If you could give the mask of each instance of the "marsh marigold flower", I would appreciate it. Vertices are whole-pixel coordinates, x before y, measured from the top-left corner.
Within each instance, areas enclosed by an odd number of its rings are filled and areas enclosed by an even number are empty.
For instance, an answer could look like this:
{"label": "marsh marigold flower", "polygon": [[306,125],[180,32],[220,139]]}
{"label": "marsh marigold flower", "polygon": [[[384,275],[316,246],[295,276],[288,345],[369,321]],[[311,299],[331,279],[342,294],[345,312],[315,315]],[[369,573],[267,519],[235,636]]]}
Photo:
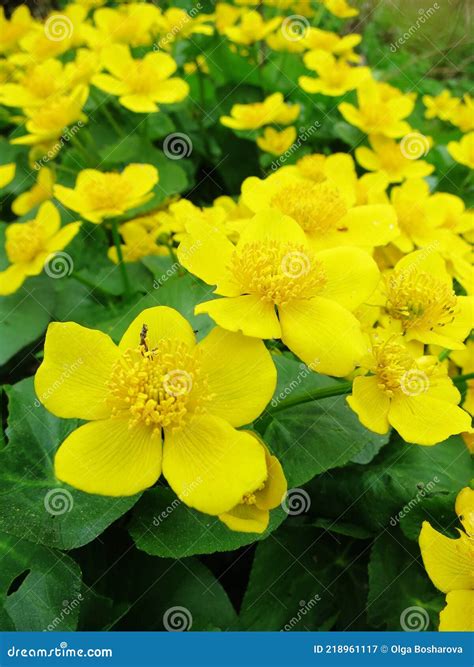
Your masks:
{"label": "marsh marigold flower", "polygon": [[285,104],[282,93],[274,93],[266,98],[263,102],[247,104],[237,104],[233,105],[230,116],[222,116],[219,121],[225,126],[237,130],[250,130],[257,129],[265,125],[269,125],[273,123],[284,124],[292,123],[298,116],[300,111],[299,105],[291,105]]}
{"label": "marsh marigold flower", "polygon": [[19,195],[12,203],[12,211],[18,216],[23,216],[38,205],[52,198],[53,194],[53,187],[55,180],[54,174],[52,170],[46,167],[39,168],[36,182],[31,189]]}
{"label": "marsh marigold flower", "polygon": [[115,44],[105,48],[102,57],[103,64],[110,74],[97,74],[92,79],[93,85],[106,92],[119,97],[119,101],[125,108],[138,113],[154,112],[159,110],[158,104],[172,104],[183,100],[189,94],[189,86],[184,80],[174,77],[170,78],[177,68],[176,62],[169,54],[152,52],[145,55],[143,59],[133,59],[129,48],[124,45]]}
{"label": "marsh marigold flower", "polygon": [[447,149],[452,158],[457,162],[471,169],[474,169],[474,132],[470,132],[462,137],[460,141],[452,141],[448,143]]}
{"label": "marsh marigold flower", "polygon": [[293,220],[274,211],[262,211],[245,227],[235,247],[224,234],[209,225],[188,223],[187,228],[188,234],[178,247],[178,257],[186,268],[209,284],[216,285],[216,292],[221,298],[199,304],[195,310],[196,314],[207,313],[220,326],[231,331],[242,331],[245,335],[260,338],[280,338],[297,356],[320,372],[342,377],[352,371],[364,352],[364,343],[359,323],[351,312],[367,299],[377,285],[379,274],[376,264],[365,251],[355,248],[338,248],[312,253],[302,228]]}
{"label": "marsh marigold flower", "polygon": [[[230,511],[248,494],[255,493],[268,478],[264,448],[249,431],[239,431],[235,428],[252,422],[261,412],[271,397],[276,384],[276,371],[270,355],[262,342],[215,328],[197,345],[191,325],[176,310],[161,306],[144,310],[129,326],[117,347],[105,333],[83,327],[72,322],[50,324],[46,335],[44,360],[36,375],[35,388],[38,397],[49,411],[60,417],[85,419],[89,422],[69,435],[56,453],[54,466],[57,478],[86,492],[112,496],[133,495],[153,485],[162,474],[183,502],[205,513],[216,515]],[[50,392],[49,388],[59,381],[62,391]],[[76,369],[64,379],[64,366]]]}
{"label": "marsh marigold flower", "polygon": [[425,104],[426,109],[424,114],[426,119],[438,118],[445,121],[449,120],[456,108],[461,101],[457,98],[452,96],[450,90],[445,90],[435,96],[425,95],[422,99],[424,106]]}
{"label": "marsh marigold flower", "polygon": [[40,274],[48,258],[56,252],[65,248],[79,230],[80,222],[71,223],[61,228],[59,212],[51,202],[44,202],[40,208],[35,219],[20,223],[12,223],[7,226],[5,234],[6,238],[5,246],[6,254],[10,264],[6,270],[0,272],[0,295],[6,295],[16,292],[21,286],[27,277]]}
{"label": "marsh marigold flower", "polygon": [[278,27],[282,21],[281,17],[276,17],[266,21],[262,17],[259,12],[252,10],[242,14],[240,21],[237,25],[232,25],[224,28],[223,32],[229,39],[235,43],[245,45],[250,45],[260,40],[264,39]]}
{"label": "marsh marigold flower", "polygon": [[469,94],[465,94],[462,101],[455,108],[450,115],[449,120],[452,124],[456,126],[463,132],[469,132],[474,130],[474,99]]}
{"label": "marsh marigold flower", "polygon": [[350,18],[358,15],[359,11],[344,0],[322,0],[323,3],[327,10],[335,16],[339,18]]}
{"label": "marsh marigold flower", "polygon": [[462,397],[447,374],[447,369],[433,356],[414,357],[402,340],[384,333],[380,340],[375,342],[372,353],[361,363],[373,374],[354,378],[351,396],[347,398],[348,403],[363,425],[376,433],[385,434],[392,425],[406,442],[423,445],[434,445],[454,434],[472,430],[470,415],[457,406]]}
{"label": "marsh marigold flower", "polygon": [[424,565],[430,579],[437,588],[446,594],[446,605],[440,614],[439,631],[474,631],[474,572],[473,568],[474,556],[474,491],[468,487],[464,487],[459,493],[456,499],[455,510],[465,530],[459,530],[459,537],[455,539],[448,537],[434,529],[428,521],[423,522],[419,538],[419,543]]}
{"label": "marsh marigold flower", "polygon": [[341,103],[338,108],[346,121],[368,134],[378,134],[393,138],[400,137],[409,133],[411,129],[408,123],[402,119],[410,115],[414,107],[414,95],[402,94],[399,90],[385,84],[381,84],[369,79],[361,84],[357,91],[358,107],[345,102]]}
{"label": "marsh marigold flower", "polygon": [[77,178],[75,188],[70,188],[60,185],[54,186],[54,196],[65,206],[78,213],[89,222],[100,223],[105,219],[119,216],[127,211],[143,204],[153,196],[151,191],[159,179],[158,171],[154,166],[147,164],[130,164],[121,173],[111,172],[102,172],[92,169],[86,169],[80,172]]}
{"label": "marsh marigold flower", "polygon": [[[135,262],[146,256],[161,255],[169,256],[169,249],[165,246],[157,244],[157,239],[162,232],[158,225],[153,230],[148,230],[141,224],[137,221],[130,221],[120,225],[120,233],[124,242],[121,246],[123,262]],[[110,247],[108,251],[108,256],[114,263],[118,264],[118,253],[116,247]]]}
{"label": "marsh marigold flower", "polygon": [[430,142],[428,138],[420,134],[418,140],[416,133],[413,133],[421,151],[415,158],[409,155],[402,142],[398,143],[394,140],[382,135],[372,135],[368,137],[371,148],[364,146],[357,147],[355,151],[356,160],[361,166],[369,171],[385,174],[391,183],[400,182],[407,178],[420,178],[430,175],[434,170],[434,166],[421,159],[422,155],[429,150]]}
{"label": "marsh marigold flower", "polygon": [[10,164],[0,165],[0,188],[2,188],[9,184],[15,178],[16,168],[16,163],[8,163]]}
{"label": "marsh marigold flower", "polygon": [[307,68],[313,70],[318,74],[318,78],[306,76],[300,76],[298,82],[301,88],[307,92],[312,93],[318,93],[329,96],[340,96],[351,90],[358,87],[366,78],[370,77],[370,69],[367,67],[351,66],[344,58],[336,59],[333,54],[320,50],[307,53],[304,57],[304,62]]}
{"label": "marsh marigold flower", "polygon": [[289,127],[280,132],[270,127],[266,127],[262,136],[257,137],[257,146],[263,151],[278,156],[283,154],[295,141],[297,135],[295,127]]}

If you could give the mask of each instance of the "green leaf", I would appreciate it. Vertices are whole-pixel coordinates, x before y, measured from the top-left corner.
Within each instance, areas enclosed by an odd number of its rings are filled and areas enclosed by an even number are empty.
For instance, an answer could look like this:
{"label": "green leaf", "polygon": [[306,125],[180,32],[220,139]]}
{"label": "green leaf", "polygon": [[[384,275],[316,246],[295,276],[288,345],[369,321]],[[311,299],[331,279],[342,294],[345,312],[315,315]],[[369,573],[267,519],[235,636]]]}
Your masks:
{"label": "green leaf", "polygon": [[[358,419],[348,406],[344,396],[339,396],[317,400],[281,409],[288,401],[308,399],[308,392],[333,386],[337,387],[339,381],[311,372],[305,365],[282,356],[273,355],[278,369],[278,386],[270,405],[269,411],[255,428],[260,428],[264,425],[264,439],[283,466],[290,488],[299,486],[309,481],[316,475],[333,468],[344,466],[369,446],[380,447],[388,441],[388,436],[380,436],[369,431],[361,425]],[[277,407],[279,411],[271,412],[271,408]]]}
{"label": "green leaf", "polygon": [[41,278],[27,279],[21,290],[0,300],[0,338],[2,342],[0,349],[0,365],[4,364],[18,352],[41,337],[50,321],[55,299],[53,283],[53,279]]}
{"label": "green leaf", "polygon": [[264,534],[234,532],[225,526],[218,518],[203,514],[188,507],[178,499],[171,489],[161,487],[147,491],[135,509],[130,527],[130,532],[138,548],[152,555],[173,558],[180,558],[195,555],[234,550],[265,538],[282,523],[287,516],[280,507],[271,513],[270,524]]}
{"label": "green leaf", "polygon": [[225,591],[219,582],[205,566],[194,558],[180,561],[151,557],[134,550],[111,565],[108,583],[115,598],[129,606],[130,612],[124,614],[122,619],[113,626],[114,630],[143,631],[156,631],[173,629],[214,631],[232,629],[236,623],[235,611]]}
{"label": "green leaf", "polygon": [[[319,477],[308,488],[313,508],[317,506],[320,517],[352,523],[368,530],[374,534],[405,519],[406,532],[413,540],[417,538],[422,521],[431,510],[437,513],[431,518],[442,521],[441,513],[453,514],[453,497],[462,487],[467,486],[472,475],[472,468],[469,453],[461,437],[455,436],[436,446],[426,447],[405,443],[397,436],[367,465],[352,465]],[[409,513],[416,511],[412,519]],[[419,521],[418,530],[414,521]]]}
{"label": "green leaf", "polygon": [[444,596],[435,589],[424,570],[418,545],[407,541],[398,530],[392,532],[386,531],[377,539],[373,547],[369,567],[369,591],[367,607],[369,621],[377,627],[392,631],[409,630],[436,630],[438,625],[438,613],[444,605]]}
{"label": "green leaf", "polygon": [[83,597],[81,593],[81,572],[79,566],[68,556],[47,548],[0,533],[0,630],[33,631],[55,630],[60,631],[76,630],[79,612]]}
{"label": "green leaf", "polygon": [[32,379],[28,378],[7,389],[9,415],[7,432],[8,444],[0,452],[0,531],[38,543],[63,549],[71,549],[87,543],[103,532],[107,527],[135,504],[139,496],[123,498],[111,498],[83,493],[58,481],[54,476],[53,459],[55,451],[68,434],[78,426],[78,420],[60,420],[46,411],[35,396]]}

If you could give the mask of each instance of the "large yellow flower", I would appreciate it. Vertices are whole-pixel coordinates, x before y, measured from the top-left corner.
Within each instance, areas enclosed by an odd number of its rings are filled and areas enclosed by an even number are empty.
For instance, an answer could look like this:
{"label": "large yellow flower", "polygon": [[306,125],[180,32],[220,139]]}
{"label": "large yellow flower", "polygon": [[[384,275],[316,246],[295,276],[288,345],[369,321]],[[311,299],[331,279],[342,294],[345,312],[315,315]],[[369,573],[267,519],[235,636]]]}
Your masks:
{"label": "large yellow flower", "polygon": [[370,68],[361,66],[353,67],[344,58],[336,59],[333,54],[320,50],[308,52],[304,57],[304,62],[307,68],[313,70],[318,74],[318,78],[303,76],[299,77],[298,82],[301,88],[307,92],[312,93],[319,93],[330,96],[340,96],[351,90],[357,88],[366,78],[370,77]]}
{"label": "large yellow flower", "polygon": [[337,107],[347,122],[357,127],[367,134],[378,134],[393,138],[400,137],[409,133],[411,128],[403,119],[410,115],[414,107],[414,95],[404,95],[398,90],[386,84],[381,84],[371,80],[367,80],[357,89],[358,108],[351,104],[344,102]]}
{"label": "large yellow flower", "polygon": [[[120,227],[120,233],[125,243],[121,245],[121,249],[124,262],[135,262],[146,256],[159,255],[169,256],[169,249],[165,246],[157,244],[157,239],[161,232],[160,225],[151,230],[147,229],[137,220],[124,223]],[[115,264],[119,263],[117,247],[110,247],[108,251],[108,256]]]}
{"label": "large yellow flower", "polygon": [[129,48],[124,45],[116,44],[105,48],[102,56],[103,64],[111,74],[97,74],[92,79],[93,85],[106,92],[119,97],[119,101],[125,108],[138,113],[154,112],[159,109],[158,104],[170,104],[181,101],[189,94],[189,86],[184,80],[174,77],[170,78],[177,68],[176,62],[169,54],[161,53],[148,53],[142,60],[133,59]]}
{"label": "large yellow flower", "polygon": [[98,29],[88,27],[86,37],[89,44],[94,49],[101,50],[105,44],[120,43],[134,47],[151,45],[152,39],[152,31],[160,16],[160,10],[152,4],[133,2],[121,4],[118,8],[103,7],[94,12],[94,22]]}
{"label": "large yellow flower", "polygon": [[383,337],[374,344],[372,354],[362,362],[372,375],[356,377],[353,383],[352,394],[347,400],[350,406],[358,416],[362,424],[376,433],[385,434],[392,425],[405,441],[422,445],[434,445],[454,434],[471,430],[471,420],[469,415],[458,406],[461,396],[448,376],[446,368],[438,362],[436,357],[427,356],[414,358],[401,339]]}
{"label": "large yellow flower", "polygon": [[75,188],[70,188],[59,185],[54,186],[54,195],[64,206],[79,213],[85,219],[95,223],[100,223],[106,218],[113,218],[121,215],[127,211],[143,204],[152,197],[152,189],[158,181],[159,175],[157,170],[154,166],[147,164],[130,164],[121,173],[109,172],[104,173],[93,169],[86,169],[80,172],[77,178]]}
{"label": "large yellow flower", "polygon": [[33,19],[27,6],[22,4],[12,12],[10,20],[5,19],[4,7],[0,7],[0,53],[4,54],[16,49],[20,40],[26,34],[30,31],[34,24]]}
{"label": "large yellow flower", "polygon": [[331,12],[335,16],[342,18],[350,18],[358,15],[359,11],[344,0],[322,0],[323,3],[327,10]]}
{"label": "large yellow flower", "polygon": [[250,45],[260,40],[264,39],[278,27],[282,21],[281,17],[275,17],[266,22],[258,12],[251,10],[242,14],[241,19],[238,25],[232,25],[225,28],[223,32],[232,41],[239,44]]}
{"label": "large yellow flower", "polygon": [[470,132],[462,137],[459,142],[453,141],[448,143],[447,149],[452,158],[457,162],[468,167],[470,169],[474,169],[474,132]]}
{"label": "large yellow flower", "polygon": [[40,208],[35,219],[22,223],[12,223],[7,226],[5,249],[10,265],[6,270],[0,272],[0,294],[5,295],[13,293],[19,289],[27,277],[40,274],[46,262],[50,256],[66,247],[79,230],[80,222],[75,222],[60,228],[60,216],[58,210],[49,202],[45,202]]}
{"label": "large yellow flower", "polygon": [[191,222],[187,225],[188,234],[178,247],[178,257],[185,267],[209,284],[216,285],[216,291],[222,298],[198,304],[195,313],[208,313],[220,326],[231,331],[242,331],[245,335],[262,338],[280,338],[301,359],[319,372],[342,377],[351,372],[365,351],[359,322],[351,312],[369,297],[377,285],[379,273],[375,263],[367,253],[357,248],[336,248],[313,253],[301,228],[294,220],[275,211],[262,211],[244,228],[237,246],[233,245],[222,232],[208,225]]}
{"label": "large yellow flower", "polygon": [[9,106],[22,108],[27,107],[32,108],[42,106],[48,104],[49,99],[65,91],[64,72],[64,65],[58,60],[51,58],[41,63],[32,65],[22,73],[18,75],[18,80],[14,83],[8,82],[0,86],[0,103]]}
{"label": "large yellow flower", "polygon": [[262,342],[216,328],[197,345],[191,325],[177,312],[167,307],[155,307],[144,310],[129,326],[117,347],[105,333],[85,328],[72,322],[51,324],[46,335],[44,360],[35,377],[36,393],[47,409],[59,417],[84,419],[89,421],[69,435],[55,454],[55,471],[58,478],[86,492],[112,496],[133,495],[154,484],[162,472],[177,495],[188,505],[206,513],[217,515],[229,511],[247,495],[256,492],[268,476],[263,447],[253,435],[235,428],[253,421],[261,412],[271,397],[276,384],[276,371],[270,355]]}
{"label": "large yellow flower", "polygon": [[236,104],[232,106],[231,112],[231,116],[222,116],[219,121],[225,126],[237,130],[250,130],[274,123],[288,124],[293,122],[298,117],[300,110],[299,105],[291,105],[285,104],[282,93],[274,93],[266,98],[263,102],[259,103],[243,104]]}
{"label": "large yellow flower", "polygon": [[419,538],[419,544],[425,568],[434,585],[440,590],[446,594],[446,607],[440,612],[439,631],[474,631],[474,491],[468,487],[464,487],[459,493],[456,500],[455,510],[466,532],[460,530],[458,539],[452,539],[433,529],[429,522],[424,520]]}
{"label": "large yellow flower", "polygon": [[[394,140],[380,134],[368,136],[371,147],[361,146],[354,151],[358,163],[367,170],[385,175],[391,183],[400,182],[407,178],[420,178],[430,175],[434,170],[434,166],[421,159],[423,153],[419,153],[417,157],[409,156],[404,147],[403,141],[399,144]],[[426,145],[426,153],[429,148],[429,141],[426,137],[411,132],[408,136],[420,137],[422,144]]]}
{"label": "large yellow flower", "polygon": [[320,28],[310,27],[306,31],[301,41],[304,47],[310,51],[321,50],[331,53],[344,59],[354,62],[359,62],[361,58],[352,50],[361,42],[362,38],[360,34],[352,34],[341,36],[334,32],[318,29]]}
{"label": "large yellow flower", "polygon": [[469,94],[465,94],[462,101],[455,108],[452,112],[449,118],[449,121],[456,126],[463,132],[469,132],[474,130],[474,99]]}
{"label": "large yellow flower", "polygon": [[419,250],[403,257],[396,265],[394,270],[386,277],[386,310],[391,320],[391,326],[405,335],[406,340],[417,340],[426,344],[435,344],[451,349],[463,349],[465,340],[474,324],[474,298],[465,296],[457,296],[453,290],[452,279],[446,270],[445,262],[438,253],[433,251]]}
{"label": "large yellow flower", "polygon": [[390,205],[382,204],[355,206],[357,178],[351,179],[352,160],[349,156],[338,155],[329,156],[322,166],[318,160],[310,162],[309,158],[296,167],[284,167],[264,179],[253,177],[247,178],[242,185],[242,201],[250,210],[257,212],[272,209],[293,218],[304,231],[312,250],[318,250],[335,246],[355,245],[369,248],[385,244],[398,235],[398,229],[394,210]]}

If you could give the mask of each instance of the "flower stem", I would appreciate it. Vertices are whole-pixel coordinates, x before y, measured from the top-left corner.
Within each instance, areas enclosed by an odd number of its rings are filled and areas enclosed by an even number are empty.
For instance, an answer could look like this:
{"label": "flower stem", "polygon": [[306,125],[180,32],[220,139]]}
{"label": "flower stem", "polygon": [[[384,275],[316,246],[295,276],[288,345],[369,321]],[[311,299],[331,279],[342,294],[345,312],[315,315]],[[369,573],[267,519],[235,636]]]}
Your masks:
{"label": "flower stem", "polygon": [[318,389],[306,393],[304,397],[289,397],[279,403],[275,407],[270,404],[267,410],[268,412],[273,413],[286,409],[289,407],[330,397],[347,394],[352,390],[352,382],[341,382],[338,384]]}
{"label": "flower stem", "polygon": [[111,221],[112,236],[117,252],[118,263],[122,277],[125,294],[127,296],[129,296],[131,292],[127,269],[125,264],[123,260],[123,255],[121,246],[120,237],[117,220],[113,219]]}
{"label": "flower stem", "polygon": [[469,373],[465,374],[462,374],[451,378],[454,384],[459,384],[468,380],[474,379],[474,373]]}

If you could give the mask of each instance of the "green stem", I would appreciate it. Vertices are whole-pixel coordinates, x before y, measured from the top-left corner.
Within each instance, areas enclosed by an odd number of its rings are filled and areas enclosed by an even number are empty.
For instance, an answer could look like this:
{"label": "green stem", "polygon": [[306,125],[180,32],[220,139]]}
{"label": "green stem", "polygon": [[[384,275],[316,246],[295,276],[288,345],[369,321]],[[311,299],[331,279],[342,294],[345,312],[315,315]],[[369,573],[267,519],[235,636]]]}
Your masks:
{"label": "green stem", "polygon": [[115,131],[121,138],[125,138],[126,135],[122,129],[115,120],[112,114],[108,109],[105,103],[103,104],[99,104],[96,108],[96,110],[100,110]]}
{"label": "green stem", "polygon": [[352,382],[341,382],[339,384],[307,392],[304,397],[292,397],[290,396],[280,402],[274,407],[271,404],[267,409],[268,412],[273,413],[286,409],[291,406],[298,405],[330,397],[346,394],[350,392],[352,388]]}
{"label": "green stem", "polygon": [[474,373],[466,373],[468,374],[463,374],[453,377],[452,380],[454,384],[459,384],[468,380],[474,379]]}
{"label": "green stem", "polygon": [[123,260],[123,255],[121,245],[120,237],[117,220],[113,219],[112,218],[111,223],[112,235],[115,247],[116,247],[117,253],[118,262],[120,270],[122,276],[123,284],[126,296],[129,296],[131,292],[129,279],[127,269],[125,264]]}
{"label": "green stem", "polygon": [[71,138],[71,143],[77,150],[82,156],[87,164],[91,163],[90,162],[90,156],[88,152],[82,145],[76,136],[72,135]]}
{"label": "green stem", "polygon": [[445,349],[439,354],[438,359],[439,361],[443,361],[448,358],[451,352],[451,350],[449,349]]}

